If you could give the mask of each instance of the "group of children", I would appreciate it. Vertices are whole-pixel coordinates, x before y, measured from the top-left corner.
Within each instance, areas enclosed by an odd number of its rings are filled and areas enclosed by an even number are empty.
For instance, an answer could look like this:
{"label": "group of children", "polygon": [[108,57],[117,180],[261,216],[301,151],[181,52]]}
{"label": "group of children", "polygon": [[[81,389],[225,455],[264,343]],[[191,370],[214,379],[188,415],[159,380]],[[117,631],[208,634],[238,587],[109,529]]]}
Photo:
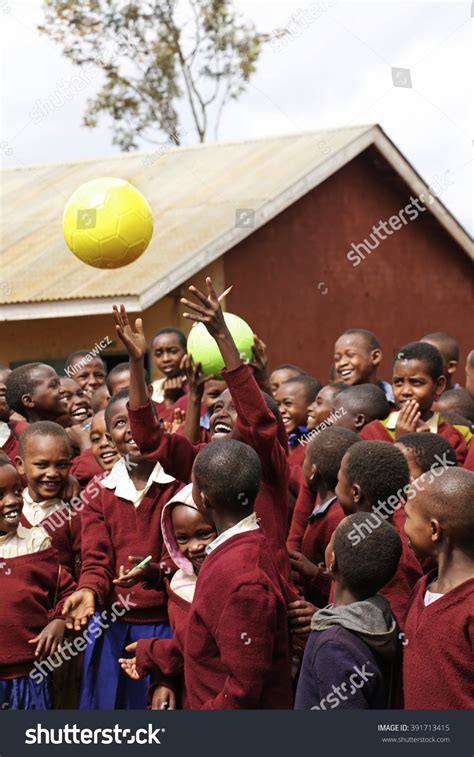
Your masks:
{"label": "group of children", "polygon": [[452,383],[460,356],[457,344],[447,333],[431,334],[401,347],[394,358],[391,384],[376,378],[382,354],[376,335],[363,329],[349,329],[336,340],[329,381],[324,385],[297,365],[283,364],[268,372],[265,345],[255,336],[253,361],[244,363],[228,329],[210,278],[205,293],[191,286],[193,300],[183,299],[186,319],[203,323],[218,345],[225,367],[219,376],[204,376],[186,352],[186,335],[172,327],[161,328],[152,338],[151,353],[162,378],[152,383],[144,365],[148,347],[140,318],[132,326],[123,307],[113,311],[116,330],[130,359],[107,372],[103,360],[79,350],[68,357],[62,378],[48,364],[32,363],[0,371],[0,705],[7,709],[164,709],[471,709],[474,705],[474,442],[474,351],[467,357],[466,389]]}

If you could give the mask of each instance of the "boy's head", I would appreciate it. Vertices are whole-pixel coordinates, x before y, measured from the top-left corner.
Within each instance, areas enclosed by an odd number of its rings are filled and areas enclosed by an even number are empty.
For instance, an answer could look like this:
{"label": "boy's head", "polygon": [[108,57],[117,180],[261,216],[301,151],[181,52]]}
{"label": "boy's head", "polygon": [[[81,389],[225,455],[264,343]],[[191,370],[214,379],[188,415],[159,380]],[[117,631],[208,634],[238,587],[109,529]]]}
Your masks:
{"label": "boy's head", "polygon": [[96,413],[101,410],[105,410],[106,407],[111,395],[110,394],[106,384],[103,384],[95,390],[91,398],[91,404],[93,412]]}
{"label": "boy's head", "polygon": [[449,390],[452,386],[454,373],[455,373],[459,362],[459,346],[455,339],[445,332],[435,332],[422,337],[420,341],[431,345],[438,349],[443,361],[443,372],[446,379],[446,386]]}
{"label": "boy's head", "polygon": [[253,511],[261,480],[261,463],[255,450],[246,444],[232,439],[213,441],[205,446],[197,455],[193,468],[193,499],[200,511],[207,515],[215,522],[225,520],[237,523]]}
{"label": "boy's head", "polygon": [[173,378],[179,376],[181,372],[180,364],[182,359],[186,353],[187,345],[186,335],[178,329],[171,327],[166,327],[157,331],[153,337],[152,342],[152,351],[157,369],[167,378]]}
{"label": "boy's head", "polygon": [[10,460],[0,457],[0,536],[7,534],[16,532],[19,524],[23,506],[22,487],[19,474],[15,467]]}
{"label": "boy's head", "polygon": [[11,410],[7,403],[6,398],[6,381],[8,377],[12,372],[10,368],[6,367],[0,367],[0,421],[8,423],[10,416]]}
{"label": "boy's head", "polygon": [[26,417],[29,421],[34,422],[38,420],[55,420],[67,412],[67,402],[61,395],[60,380],[54,369],[48,365],[41,363],[29,363],[13,370],[8,377],[6,383],[6,402],[12,410]]}
{"label": "boy's head", "polygon": [[378,339],[372,332],[365,329],[349,329],[338,338],[335,344],[334,360],[336,376],[346,384],[351,385],[376,382],[377,368],[383,358]]}
{"label": "boy's head", "polygon": [[313,491],[317,491],[319,482],[323,484],[327,491],[334,492],[336,487],[339,468],[344,455],[351,445],[359,441],[357,434],[346,428],[333,428],[322,429],[307,445],[303,466],[303,473],[308,488]]}
{"label": "boy's head", "polygon": [[226,389],[226,381],[213,378],[205,383],[202,401],[209,416],[213,413],[214,407],[216,402],[220,396]]}
{"label": "boy's head", "polygon": [[274,396],[281,384],[295,377],[306,375],[306,371],[296,365],[290,364],[281,364],[274,369],[270,375],[270,384],[273,396]]}
{"label": "boy's head", "polygon": [[15,461],[19,471],[26,479],[30,495],[35,502],[59,498],[68,478],[71,461],[71,447],[68,435],[64,429],[56,423],[47,421],[41,421],[32,424],[23,431],[19,439],[19,454]]}
{"label": "boy's head", "polygon": [[206,556],[205,547],[217,538],[217,531],[212,521],[204,514],[195,508],[185,504],[178,503],[172,505],[171,518],[171,522],[177,546],[181,554],[189,560],[192,564],[196,573],[198,573]]}
{"label": "boy's head", "polygon": [[443,372],[443,362],[440,354],[436,347],[425,342],[411,342],[400,349],[393,363],[393,376],[392,383],[394,396],[396,404],[400,408],[407,402],[414,400],[418,402],[421,417],[424,421],[429,413],[434,402],[438,400],[445,388],[446,382]]}
{"label": "boy's head", "polygon": [[67,409],[67,413],[75,425],[81,423],[91,416],[93,412],[91,406],[91,402],[89,397],[75,380],[68,378],[60,378],[60,391],[62,398],[66,401]]}
{"label": "boy's head", "polygon": [[442,414],[449,413],[455,414],[467,419],[470,423],[474,423],[474,401],[467,390],[459,388],[447,390],[443,392],[435,404],[434,409]]}
{"label": "boy's head", "polygon": [[474,350],[471,350],[467,356],[466,365],[465,372],[466,370],[466,389],[474,401]]}
{"label": "boy's head", "polygon": [[335,399],[341,391],[346,389],[347,385],[342,382],[338,382],[322,387],[319,391],[314,401],[308,406],[307,426],[309,432],[325,421],[331,414],[334,404]]}
{"label": "boy's head", "polygon": [[321,387],[320,381],[308,375],[302,375],[288,380],[279,386],[278,390],[275,392],[274,397],[279,409],[287,435],[297,430],[298,426],[306,426],[309,406],[313,403]]}
{"label": "boy's head", "polygon": [[[399,535],[393,526],[385,521],[381,521],[377,528],[364,529],[367,514],[359,512],[343,519],[334,532],[326,549],[325,559],[328,572],[339,587],[348,590],[358,602],[373,596],[389,582],[396,573],[402,552],[402,543]],[[363,530],[364,538],[360,537],[358,532]]]}
{"label": "boy's head", "polygon": [[[123,362],[114,366],[108,373],[106,379],[106,386],[110,396],[112,396],[122,389],[129,389],[130,383],[130,371],[129,362]],[[144,375],[148,390],[150,398],[153,392],[153,387],[151,386],[148,372],[144,369]]]}
{"label": "boy's head", "polygon": [[[409,471],[407,462],[402,452],[389,442],[375,441],[360,441],[350,447],[343,457],[338,474],[338,481],[335,492],[340,504],[346,515],[359,511],[370,512],[379,504],[385,504],[391,498],[395,498],[400,502],[405,496],[409,481]],[[391,499],[388,503],[393,510],[395,506],[395,499]]]}
{"label": "boy's head", "polygon": [[474,473],[466,469],[454,467],[445,471],[438,477],[429,482],[422,481],[418,488],[416,480],[412,485],[408,494],[408,500],[405,506],[405,531],[412,549],[418,557],[431,556],[437,558],[443,551],[456,549],[474,559]]}
{"label": "boy's head", "polygon": [[141,453],[131,434],[129,417],[127,407],[129,397],[129,393],[128,389],[120,389],[109,401],[104,413],[106,428],[109,435],[120,456],[124,457],[129,460],[136,463],[143,461],[145,458]]}
{"label": "boy's head", "polygon": [[97,356],[92,356],[91,353],[85,350],[80,350],[70,354],[66,360],[65,371],[69,378],[73,378],[89,396],[92,396],[97,388],[105,383],[106,373],[106,368],[105,364],[101,358]]}
{"label": "boy's head", "polygon": [[337,418],[334,422],[336,426],[348,428],[359,433],[365,425],[376,419],[384,420],[389,414],[390,407],[387,399],[382,389],[375,384],[362,384],[358,385],[350,386],[338,395],[334,405],[333,410],[337,410],[339,414]]}
{"label": "boy's head", "polygon": [[[212,414],[209,421],[210,431],[212,439],[222,439],[227,438],[241,441],[241,437],[237,425],[237,412],[231,395],[229,390],[225,389],[214,402]],[[280,413],[277,404],[274,399],[264,392],[262,394],[268,407],[275,417],[277,423],[281,423]]]}
{"label": "boy's head", "polygon": [[96,460],[103,470],[108,471],[112,468],[119,458],[117,450],[111,440],[110,434],[107,431],[105,420],[105,411],[102,410],[94,415],[91,423],[90,434],[91,450]]}
{"label": "boy's head", "polygon": [[452,446],[447,439],[437,434],[415,432],[401,436],[394,444],[401,450],[407,461],[410,474],[410,479],[414,480],[434,467],[437,468],[441,466],[457,465],[457,460],[456,455]]}

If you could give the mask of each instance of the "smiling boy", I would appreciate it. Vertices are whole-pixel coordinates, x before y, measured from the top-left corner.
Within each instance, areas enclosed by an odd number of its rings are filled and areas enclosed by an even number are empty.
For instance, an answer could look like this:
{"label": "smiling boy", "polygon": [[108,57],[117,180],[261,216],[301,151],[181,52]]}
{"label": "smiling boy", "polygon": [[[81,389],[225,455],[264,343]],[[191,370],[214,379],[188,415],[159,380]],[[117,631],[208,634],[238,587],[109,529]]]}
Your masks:
{"label": "smiling boy", "polygon": [[47,364],[39,363],[29,363],[14,369],[9,375],[6,382],[6,401],[10,408],[26,418],[29,423],[45,420],[50,421],[55,421],[67,412],[67,403],[61,392],[60,380],[54,369]]}
{"label": "smiling boy", "polygon": [[378,339],[371,331],[364,329],[348,329],[336,340],[334,351],[334,365],[336,377],[348,385],[352,385],[368,383],[379,385],[384,392],[389,402],[393,402],[393,397],[390,385],[386,381],[377,381],[377,370],[382,358],[382,353]]}

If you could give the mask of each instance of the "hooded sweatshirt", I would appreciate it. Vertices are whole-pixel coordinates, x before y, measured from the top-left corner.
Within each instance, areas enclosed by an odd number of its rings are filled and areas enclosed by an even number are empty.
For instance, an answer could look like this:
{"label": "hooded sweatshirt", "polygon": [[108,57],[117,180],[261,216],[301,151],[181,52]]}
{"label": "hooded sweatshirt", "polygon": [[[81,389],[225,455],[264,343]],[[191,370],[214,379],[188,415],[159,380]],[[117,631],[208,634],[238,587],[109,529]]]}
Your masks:
{"label": "hooded sweatshirt", "polygon": [[383,709],[387,707],[389,682],[396,669],[399,649],[397,624],[386,599],[378,594],[365,600],[337,607],[330,605],[314,614],[311,624],[312,631],[306,647],[296,694],[295,709]]}

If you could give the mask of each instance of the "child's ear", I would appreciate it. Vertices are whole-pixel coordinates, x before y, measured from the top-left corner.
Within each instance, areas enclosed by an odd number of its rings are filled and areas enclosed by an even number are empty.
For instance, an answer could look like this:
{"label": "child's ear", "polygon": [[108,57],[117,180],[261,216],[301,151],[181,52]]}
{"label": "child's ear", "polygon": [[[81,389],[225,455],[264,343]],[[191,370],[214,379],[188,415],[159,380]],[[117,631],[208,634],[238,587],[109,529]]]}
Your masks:
{"label": "child's ear", "polygon": [[371,351],[371,361],[374,366],[375,366],[379,365],[382,359],[382,353],[381,349],[378,348]]}
{"label": "child's ear", "polygon": [[35,403],[30,394],[25,394],[23,395],[22,395],[20,400],[22,404],[26,407],[30,409],[35,407]]}
{"label": "child's ear", "polygon": [[437,542],[441,541],[443,533],[442,528],[439,522],[435,519],[430,520],[431,542]]}
{"label": "child's ear", "polygon": [[458,365],[458,361],[456,360],[450,360],[447,365],[447,373],[451,375],[453,375],[457,369]]}
{"label": "child's ear", "polygon": [[365,415],[362,413],[358,413],[360,414],[357,414],[354,420],[354,427],[356,432],[358,432],[363,428],[366,423]]}
{"label": "child's ear", "polygon": [[337,573],[337,559],[334,550],[330,550],[329,559],[327,566],[328,573],[331,579],[334,580]]}
{"label": "child's ear", "polygon": [[316,479],[318,475],[318,473],[317,466],[313,463],[311,466],[311,471],[309,479],[313,483]]}
{"label": "child's ear", "polygon": [[437,379],[436,384],[436,392],[434,401],[438,401],[439,399],[446,387],[446,378],[443,374]]}
{"label": "child's ear", "polygon": [[205,493],[201,491],[200,493],[200,497],[202,502],[202,504],[205,510],[210,510],[211,508],[211,504],[208,498]]}
{"label": "child's ear", "polygon": [[15,464],[18,471],[21,475],[25,475],[24,461],[23,460],[20,456],[16,456],[15,459]]}
{"label": "child's ear", "polygon": [[352,493],[353,502],[357,504],[361,502],[363,495],[361,487],[357,484],[354,483],[351,487],[351,495]]}
{"label": "child's ear", "polygon": [[147,388],[148,397],[151,399],[153,394],[154,388],[152,384],[149,384],[147,387]]}

